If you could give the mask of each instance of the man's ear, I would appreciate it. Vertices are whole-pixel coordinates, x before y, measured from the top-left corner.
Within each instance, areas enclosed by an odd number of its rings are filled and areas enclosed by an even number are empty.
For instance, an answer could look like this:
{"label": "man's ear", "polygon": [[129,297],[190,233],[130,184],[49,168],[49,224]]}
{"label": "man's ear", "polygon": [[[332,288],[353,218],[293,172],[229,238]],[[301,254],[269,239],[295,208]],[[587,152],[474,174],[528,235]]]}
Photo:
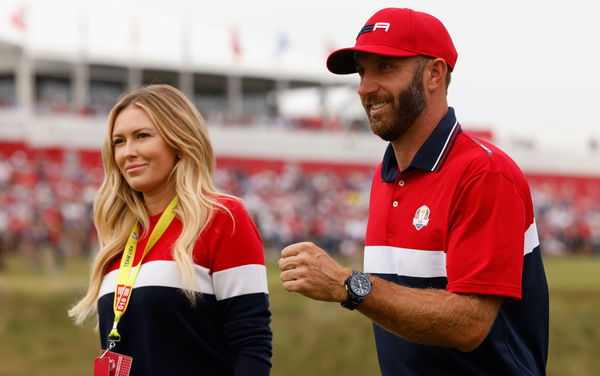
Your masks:
{"label": "man's ear", "polygon": [[424,84],[426,89],[432,91],[441,89],[446,90],[446,78],[448,67],[446,63],[442,58],[436,58],[429,61],[428,62],[425,69]]}

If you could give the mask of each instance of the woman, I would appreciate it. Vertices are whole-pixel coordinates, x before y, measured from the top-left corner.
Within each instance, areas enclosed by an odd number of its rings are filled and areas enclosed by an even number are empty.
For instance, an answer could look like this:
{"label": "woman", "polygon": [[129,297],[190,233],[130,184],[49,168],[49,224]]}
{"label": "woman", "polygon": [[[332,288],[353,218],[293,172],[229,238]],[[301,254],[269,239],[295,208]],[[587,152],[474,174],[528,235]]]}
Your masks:
{"label": "woman", "polygon": [[131,375],[269,375],[272,337],[262,242],[255,226],[241,202],[236,198],[219,192],[212,182],[215,160],[204,121],[192,104],[179,90],[167,85],[151,85],[126,94],[113,108],[109,117],[108,135],[102,150],[105,175],[94,204],[94,217],[101,248],[94,262],[87,295],[68,312],[79,325],[97,310],[102,349],[132,358]]}

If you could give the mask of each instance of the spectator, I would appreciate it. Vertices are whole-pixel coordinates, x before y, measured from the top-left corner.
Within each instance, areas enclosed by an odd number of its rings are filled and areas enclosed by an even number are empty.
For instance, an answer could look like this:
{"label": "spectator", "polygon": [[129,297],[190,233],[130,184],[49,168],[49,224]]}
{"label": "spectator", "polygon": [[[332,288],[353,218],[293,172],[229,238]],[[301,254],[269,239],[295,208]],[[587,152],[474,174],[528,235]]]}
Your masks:
{"label": "spectator", "polygon": [[[267,249],[278,249],[299,239],[309,239],[330,249],[336,254],[351,256],[362,247],[366,225],[364,220],[367,210],[371,171],[358,170],[343,175],[333,169],[307,170],[296,164],[290,164],[279,170],[265,168],[257,172],[226,166],[217,170],[215,178],[217,185],[227,192],[242,198],[260,230]],[[45,158],[30,156],[19,150],[10,156],[0,155],[0,245],[0,253],[26,249],[27,242],[24,236],[25,224],[33,220],[32,213],[42,213],[41,237],[35,247],[51,250],[54,267],[58,267],[66,254],[88,257],[96,248],[96,237],[91,220],[92,202],[102,177],[101,166],[84,168],[77,163],[58,162]],[[593,179],[577,185],[569,184],[567,178],[550,180],[531,178],[530,182],[536,217],[544,252],[549,255],[591,254],[600,255],[600,203],[597,199],[600,189],[600,184]]]}

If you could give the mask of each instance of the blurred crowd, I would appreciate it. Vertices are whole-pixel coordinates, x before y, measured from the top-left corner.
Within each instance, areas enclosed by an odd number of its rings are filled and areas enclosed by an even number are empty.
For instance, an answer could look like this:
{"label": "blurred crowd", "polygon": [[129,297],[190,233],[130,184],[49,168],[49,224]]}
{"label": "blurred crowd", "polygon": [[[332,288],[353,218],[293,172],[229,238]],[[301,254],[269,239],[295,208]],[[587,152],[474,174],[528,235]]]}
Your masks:
{"label": "blurred crowd", "polygon": [[541,179],[529,177],[532,193],[538,231],[540,235],[543,252],[550,255],[587,254],[600,255],[600,179],[588,180],[584,179],[559,181],[549,178]]}
{"label": "blurred crowd", "polygon": [[[255,221],[263,238],[267,252],[277,252],[288,244],[299,241],[313,241],[334,254],[360,257],[366,225],[372,171],[339,172],[336,168],[307,170],[296,164],[288,164],[278,169],[244,169],[225,165],[218,169],[215,178],[217,185],[227,192],[242,198]],[[46,158],[30,159],[24,152],[18,151],[8,156],[0,155],[0,270],[3,257],[10,252],[19,252],[26,255],[32,267],[38,268],[45,263],[58,270],[62,267],[66,255],[90,256],[98,248],[92,221],[92,205],[96,190],[102,179],[101,167],[82,167],[75,152],[66,152],[61,162]],[[574,186],[565,181],[559,183],[542,179],[530,179],[543,253],[556,256],[579,254],[600,255],[600,183],[596,181],[586,186]]]}
{"label": "blurred crowd", "polygon": [[100,183],[103,175],[101,168],[83,168],[79,165],[76,154],[66,154],[64,160],[60,162],[47,158],[38,158],[31,160],[23,151],[17,151],[7,157],[0,154],[0,270],[3,263],[3,256],[10,252],[18,252],[24,254],[30,266],[37,269],[48,267],[52,270],[59,270],[63,266],[66,254],[89,256],[96,247],[95,233],[92,221],[92,206],[96,190]]}
{"label": "blurred crowd", "polygon": [[372,172],[356,171],[341,175],[333,168],[309,172],[294,164],[288,164],[281,171],[266,170],[250,173],[243,170],[229,167],[218,169],[215,178],[217,185],[227,192],[242,198],[247,208],[253,217],[260,231],[267,250],[277,251],[289,244],[300,241],[312,241],[333,252],[349,256],[356,254],[362,247],[366,226]]}

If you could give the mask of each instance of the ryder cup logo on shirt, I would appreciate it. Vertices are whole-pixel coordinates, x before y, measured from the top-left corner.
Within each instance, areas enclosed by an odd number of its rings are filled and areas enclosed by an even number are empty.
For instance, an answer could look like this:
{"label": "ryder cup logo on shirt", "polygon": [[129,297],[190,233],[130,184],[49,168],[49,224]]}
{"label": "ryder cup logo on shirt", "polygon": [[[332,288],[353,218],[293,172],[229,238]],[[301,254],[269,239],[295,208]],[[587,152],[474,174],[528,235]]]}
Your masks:
{"label": "ryder cup logo on shirt", "polygon": [[417,209],[415,215],[413,219],[413,224],[417,230],[419,230],[424,227],[428,225],[430,213],[430,210],[425,204]]}

